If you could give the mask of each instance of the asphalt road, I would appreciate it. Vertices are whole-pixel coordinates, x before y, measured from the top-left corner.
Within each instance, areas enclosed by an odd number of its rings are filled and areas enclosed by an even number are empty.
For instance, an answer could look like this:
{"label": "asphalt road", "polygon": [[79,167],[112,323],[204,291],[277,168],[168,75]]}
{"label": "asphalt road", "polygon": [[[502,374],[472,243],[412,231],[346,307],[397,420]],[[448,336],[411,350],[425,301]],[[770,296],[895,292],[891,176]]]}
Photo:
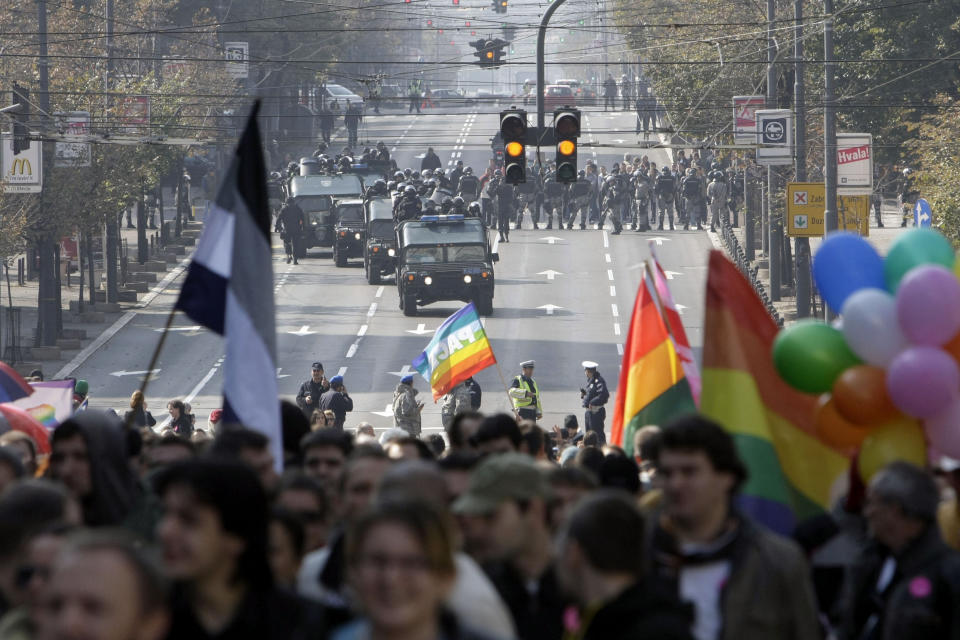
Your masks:
{"label": "asphalt road", "polygon": [[[504,379],[509,383],[522,360],[536,359],[535,377],[543,391],[544,427],[560,424],[567,413],[576,413],[582,421],[578,389],[584,384],[581,360],[596,360],[612,391],[616,389],[621,355],[649,241],[654,241],[686,324],[691,343],[699,358],[707,258],[712,242],[706,233],[690,231],[610,234],[608,230],[536,231],[529,228],[511,232],[510,243],[499,246],[493,316],[484,321]],[[297,266],[285,264],[279,237],[274,242],[280,392],[292,398],[315,360],[322,361],[328,377],[341,373],[356,406],[347,426],[366,420],[379,429],[391,426],[392,391],[443,319],[460,307],[457,303],[440,303],[421,308],[418,318],[406,318],[399,309],[396,287],[389,279],[379,287],[366,284],[361,261],[352,261],[348,268],[334,268],[328,251],[313,252]],[[497,126],[496,114],[463,108],[443,113],[391,113],[366,120],[360,143],[385,141],[400,165],[419,169],[419,157],[431,145],[449,166],[459,158],[480,172],[490,156],[489,141]],[[92,406],[125,409],[130,393],[139,386],[182,280],[181,276],[71,374],[89,380]],[[210,410],[219,406],[223,361],[223,340],[179,315],[167,339],[147,394],[152,410],[161,418],[169,398],[187,398],[202,424]],[[646,153],[660,165],[667,160],[666,151],[638,148],[631,113],[604,114],[590,111],[583,120],[580,165],[591,157],[604,166],[628,153]],[[484,391],[483,411],[508,410],[509,404],[498,368],[490,368],[476,376]],[[440,431],[439,405],[432,404],[425,381],[416,379],[427,407],[424,411],[424,431]],[[544,150],[546,160],[553,157],[553,148]]]}

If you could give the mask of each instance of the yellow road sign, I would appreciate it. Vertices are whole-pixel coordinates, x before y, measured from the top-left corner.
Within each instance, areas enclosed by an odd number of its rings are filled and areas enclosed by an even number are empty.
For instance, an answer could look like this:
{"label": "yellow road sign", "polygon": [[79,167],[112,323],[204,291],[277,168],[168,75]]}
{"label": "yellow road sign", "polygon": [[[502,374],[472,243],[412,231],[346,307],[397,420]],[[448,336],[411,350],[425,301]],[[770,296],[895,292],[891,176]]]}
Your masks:
{"label": "yellow road sign", "polygon": [[[824,213],[825,207],[825,183],[808,183],[790,182],[787,186],[786,200],[787,220],[787,235],[794,237],[822,237],[825,233]],[[870,195],[838,195],[837,206],[840,229],[856,232],[863,236],[869,235]]]}

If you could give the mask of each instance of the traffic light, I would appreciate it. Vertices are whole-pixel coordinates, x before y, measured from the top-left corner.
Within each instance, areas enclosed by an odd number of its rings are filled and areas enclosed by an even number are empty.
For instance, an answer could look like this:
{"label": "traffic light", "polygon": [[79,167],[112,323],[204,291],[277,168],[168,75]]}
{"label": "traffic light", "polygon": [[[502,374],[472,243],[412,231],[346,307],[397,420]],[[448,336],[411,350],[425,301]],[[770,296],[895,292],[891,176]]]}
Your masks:
{"label": "traffic light", "polygon": [[490,40],[482,38],[468,43],[476,50],[474,54],[479,60],[475,63],[483,68],[493,68],[501,66],[504,62],[503,59],[505,56],[503,49],[508,43],[499,39]]}
{"label": "traffic light", "polygon": [[577,182],[577,140],[580,134],[581,126],[581,115],[579,110],[573,108],[565,107],[554,111],[554,131],[556,142],[557,181],[567,183]]}
{"label": "traffic light", "polygon": [[452,0],[453,7],[454,6],[459,6],[460,4],[460,0]]}
{"label": "traffic light", "polygon": [[507,13],[508,1],[506,0],[492,0],[493,9],[495,13]]}
{"label": "traffic light", "polygon": [[21,105],[13,115],[13,124],[12,128],[13,140],[13,153],[18,155],[21,151],[28,150],[30,146],[28,123],[30,115],[29,100],[29,90],[19,85],[14,84],[12,89],[13,95],[13,103]]}
{"label": "traffic light", "polygon": [[525,183],[526,157],[527,115],[526,111],[513,108],[500,113],[500,132],[504,145],[504,180],[509,184]]}

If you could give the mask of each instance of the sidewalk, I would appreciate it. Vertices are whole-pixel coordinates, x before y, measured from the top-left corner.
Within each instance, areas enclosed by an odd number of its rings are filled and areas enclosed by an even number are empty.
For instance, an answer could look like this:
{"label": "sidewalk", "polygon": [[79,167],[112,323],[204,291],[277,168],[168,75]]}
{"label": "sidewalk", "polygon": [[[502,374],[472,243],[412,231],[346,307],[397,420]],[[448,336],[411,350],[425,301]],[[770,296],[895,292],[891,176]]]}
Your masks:
{"label": "sidewalk", "polygon": [[[94,254],[97,263],[96,302],[92,307],[89,303],[89,284],[85,264],[82,313],[78,299],[80,293],[79,274],[75,271],[68,279],[61,276],[61,290],[63,330],[56,346],[34,347],[38,310],[38,280],[29,280],[22,286],[17,285],[16,270],[17,259],[12,260],[14,274],[10,274],[9,287],[4,277],[0,299],[0,357],[25,376],[35,369],[40,369],[46,379],[68,376],[85,358],[129,320],[126,315],[148,304],[182,272],[201,232],[204,202],[197,199],[194,206],[196,220],[183,225],[181,238],[174,238],[175,207],[165,207],[164,218],[169,230],[168,244],[161,249],[158,243],[159,229],[147,231],[148,241],[153,238],[153,247],[146,262],[142,265],[137,262],[137,230],[127,228],[125,215],[121,225],[121,256],[125,251],[127,262],[126,274],[120,267],[119,303],[106,303],[103,288],[99,283],[104,277],[101,267],[102,259],[100,252]],[[20,312],[19,358],[8,349],[11,335],[9,323],[11,305]]]}
{"label": "sidewalk", "polygon": [[[881,212],[884,228],[876,227],[876,221],[871,208],[868,242],[877,249],[881,256],[885,256],[890,247],[900,234],[913,227],[912,222],[905,228],[900,227],[902,219],[900,212],[894,203],[888,200],[884,202]],[[786,324],[796,322],[796,300],[793,280],[792,276],[782,280],[781,293],[781,301],[771,302]],[[762,241],[760,237],[760,224],[755,225],[755,260],[749,264],[751,269],[758,268],[757,277],[769,296],[770,289],[769,272],[767,255],[761,251]],[[740,218],[741,226],[733,229],[734,234],[742,247],[745,247],[745,229],[742,225],[743,215],[741,210]],[[823,238],[810,238],[811,257],[815,258]],[[822,313],[822,300],[817,296],[817,311]],[[790,243],[791,254],[795,260],[792,238],[787,238]]]}

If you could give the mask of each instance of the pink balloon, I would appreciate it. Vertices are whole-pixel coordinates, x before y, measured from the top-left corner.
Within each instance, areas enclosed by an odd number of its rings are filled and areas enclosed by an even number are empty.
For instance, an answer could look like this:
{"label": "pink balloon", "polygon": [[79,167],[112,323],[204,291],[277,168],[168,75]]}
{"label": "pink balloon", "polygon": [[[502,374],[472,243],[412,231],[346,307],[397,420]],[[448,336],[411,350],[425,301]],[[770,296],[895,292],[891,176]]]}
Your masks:
{"label": "pink balloon", "polygon": [[945,456],[956,459],[960,459],[960,400],[957,400],[940,413],[924,421],[925,430],[931,447],[936,449],[940,456]]}
{"label": "pink balloon", "polygon": [[903,333],[911,343],[929,346],[941,346],[950,340],[960,329],[960,282],[952,272],[940,265],[922,265],[910,270],[901,282],[896,294],[896,306],[898,320]]}
{"label": "pink balloon", "polygon": [[907,415],[922,419],[934,417],[948,409],[953,402],[960,398],[960,368],[952,357],[942,349],[924,346],[907,348],[893,359],[887,371],[886,385],[888,393],[895,406]]}

